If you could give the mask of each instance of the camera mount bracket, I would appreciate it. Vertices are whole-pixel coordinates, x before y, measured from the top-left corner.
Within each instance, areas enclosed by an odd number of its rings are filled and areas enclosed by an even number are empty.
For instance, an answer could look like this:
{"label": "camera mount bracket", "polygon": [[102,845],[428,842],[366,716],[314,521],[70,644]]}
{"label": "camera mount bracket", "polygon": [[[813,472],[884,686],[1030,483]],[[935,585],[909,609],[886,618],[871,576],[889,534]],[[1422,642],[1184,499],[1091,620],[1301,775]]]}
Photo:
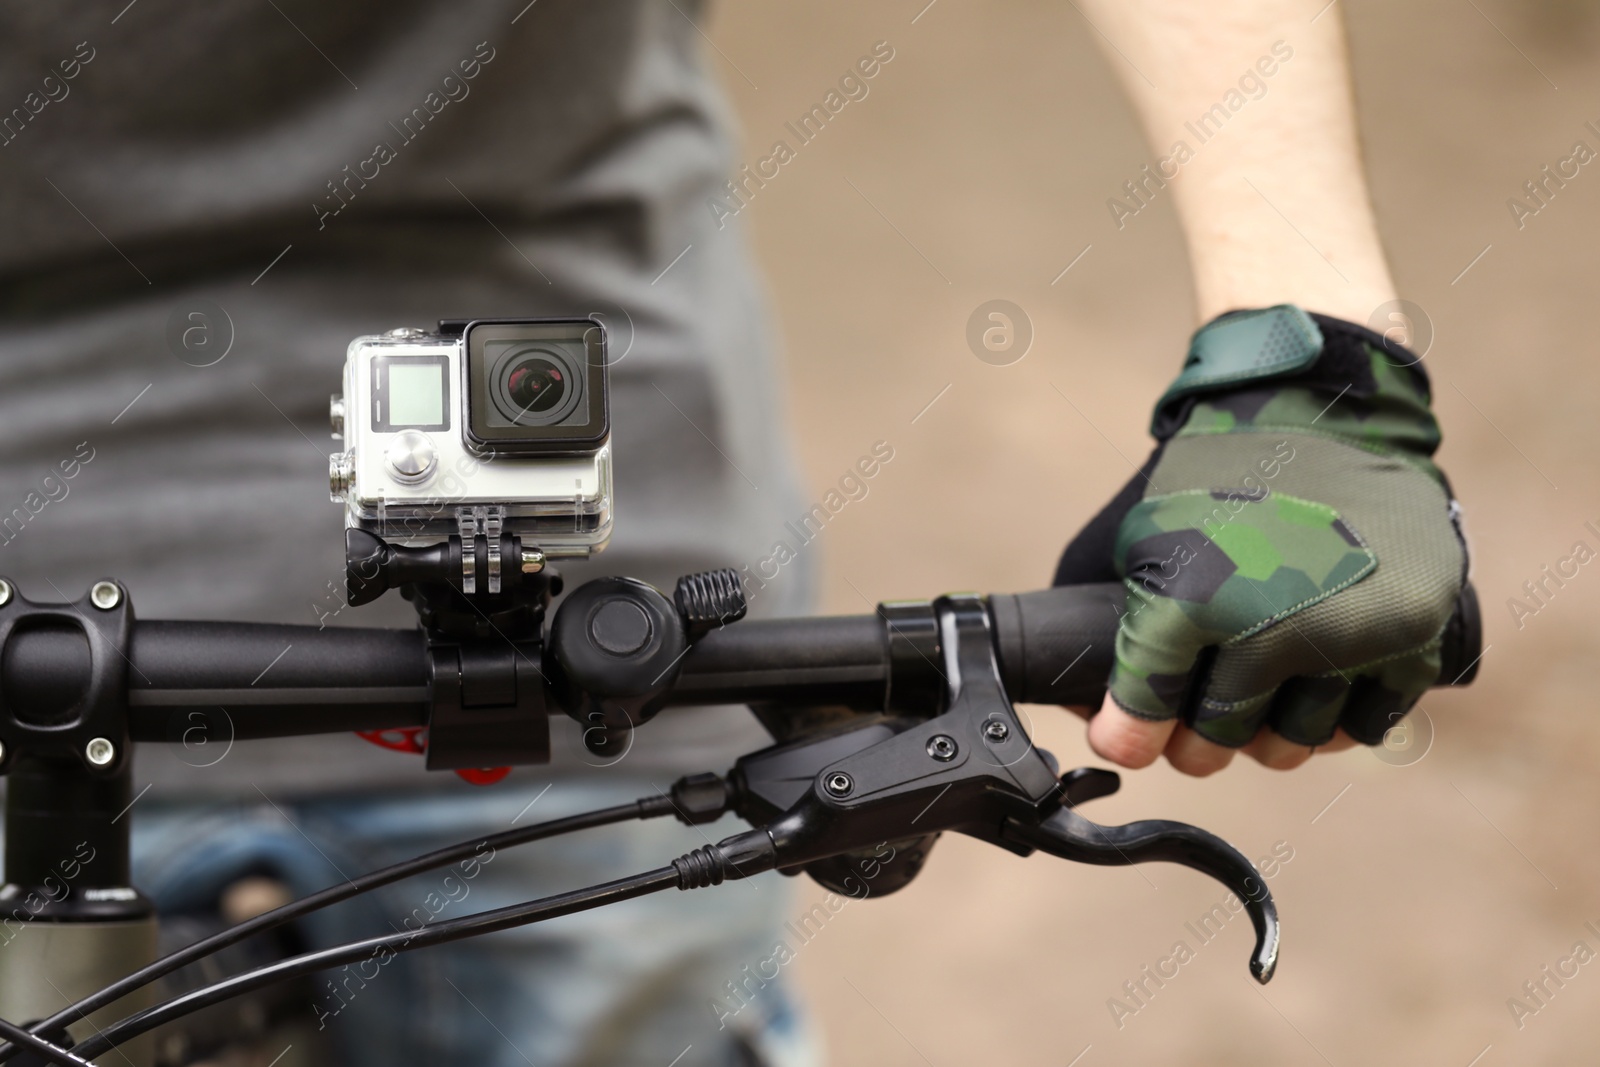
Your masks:
{"label": "camera mount bracket", "polygon": [[414,605],[428,640],[431,697],[425,751],[427,768],[471,773],[488,768],[549,762],[550,746],[542,662],[542,627],[550,599],[561,592],[562,580],[538,549],[524,547],[518,535],[505,536],[501,508],[480,506],[458,509],[459,534],[426,547],[399,546],[361,529],[346,529],[346,591],[350,605],[366,604],[394,587]]}
{"label": "camera mount bracket", "polygon": [[370,603],[390,589],[400,589],[405,596],[408,589],[428,587],[452,592],[462,599],[454,606],[468,618],[489,619],[500,625],[497,614],[516,604],[537,603],[540,620],[547,597],[559,594],[560,580],[539,548],[524,544],[519,535],[505,536],[501,508],[483,506],[459,509],[458,533],[434,544],[418,547],[396,544],[359,528],[346,528],[346,597],[351,607]]}
{"label": "camera mount bracket", "polygon": [[[456,512],[460,540],[463,545],[476,543],[480,533],[485,539],[486,575],[487,592],[492,595],[502,592],[502,552],[503,510],[499,505],[481,506],[459,507]],[[462,553],[461,592],[470,596],[477,591],[477,552]],[[532,571],[542,570],[542,553]]]}

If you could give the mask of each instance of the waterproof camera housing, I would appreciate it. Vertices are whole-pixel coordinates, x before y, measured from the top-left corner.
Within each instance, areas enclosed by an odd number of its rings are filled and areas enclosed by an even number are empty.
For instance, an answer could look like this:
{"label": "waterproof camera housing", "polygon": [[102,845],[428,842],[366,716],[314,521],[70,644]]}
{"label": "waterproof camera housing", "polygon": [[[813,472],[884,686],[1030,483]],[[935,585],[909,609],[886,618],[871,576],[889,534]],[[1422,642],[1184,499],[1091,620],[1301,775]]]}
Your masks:
{"label": "waterproof camera housing", "polygon": [[335,437],[344,440],[347,449],[330,457],[330,493],[345,508],[347,525],[397,545],[423,545],[475,531],[519,536],[522,543],[552,557],[584,557],[604,547],[610,533],[612,492],[605,329],[597,319],[444,319],[436,333],[407,327],[350,342],[342,395],[333,396],[329,413]]}

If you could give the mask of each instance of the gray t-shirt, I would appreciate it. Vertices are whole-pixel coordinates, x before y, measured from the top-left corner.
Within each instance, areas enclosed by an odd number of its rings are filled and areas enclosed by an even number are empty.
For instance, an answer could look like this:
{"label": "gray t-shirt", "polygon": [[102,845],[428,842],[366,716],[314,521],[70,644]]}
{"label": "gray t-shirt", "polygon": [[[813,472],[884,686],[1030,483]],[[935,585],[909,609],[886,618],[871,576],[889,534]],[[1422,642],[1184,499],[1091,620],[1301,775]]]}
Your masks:
{"label": "gray t-shirt", "polygon": [[[0,570],[34,600],[78,599],[96,577],[122,579],[140,616],[410,626],[415,616],[399,597],[336,612],[342,571],[341,510],[326,498],[327,408],[351,337],[449,316],[601,314],[612,328],[616,523],[611,549],[592,562],[563,568],[570,585],[601,573],[629,573],[668,587],[679,572],[756,563],[800,507],[787,448],[759,286],[736,225],[720,225],[708,204],[728,172],[727,110],[699,64],[701,4],[688,0],[486,0],[478,3],[194,4],[181,0],[117,0],[87,7],[11,6],[0,13],[0,518],[24,511],[0,537]],[[203,788],[419,783],[418,761],[336,735],[314,740],[241,744],[216,768],[180,746],[146,746],[139,774]],[[712,769],[752,736],[746,712],[669,714],[640,733],[632,764]],[[791,612],[803,606],[810,559],[800,559],[756,597],[755,613]],[[202,351],[173,344],[169,335],[204,300],[223,309]],[[557,762],[580,768],[574,730],[558,729]]]}

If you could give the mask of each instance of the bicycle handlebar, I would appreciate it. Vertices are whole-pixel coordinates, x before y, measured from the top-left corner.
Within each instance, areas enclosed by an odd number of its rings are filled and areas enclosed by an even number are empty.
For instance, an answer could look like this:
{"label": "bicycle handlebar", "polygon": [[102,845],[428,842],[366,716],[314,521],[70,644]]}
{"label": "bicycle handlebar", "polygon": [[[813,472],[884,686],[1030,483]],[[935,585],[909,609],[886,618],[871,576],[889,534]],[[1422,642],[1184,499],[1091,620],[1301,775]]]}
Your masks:
{"label": "bicycle handlebar", "polygon": [[[426,638],[418,631],[210,622],[137,621],[131,634],[129,684],[130,737],[145,742],[169,740],[175,713],[202,707],[226,707],[238,740],[426,725],[430,700]],[[888,704],[894,623],[880,614],[744,621],[705,633],[686,652],[666,703],[680,705],[782,702],[880,709]],[[1123,588],[1113,583],[990,596],[988,602],[1001,677],[1010,698],[1016,702],[1099,705],[1112,663]],[[49,687],[78,664],[73,652],[52,630],[16,633],[7,646],[3,671],[20,698],[36,687]],[[1480,638],[1475,597],[1469,585],[1445,638],[1440,684],[1468,684],[1475,672]]]}
{"label": "bicycle handlebar", "polygon": [[[126,762],[109,739],[187,741],[197,715],[226,711],[233,740],[427,726],[429,763],[447,735],[470,755],[548,757],[548,742],[526,743],[533,713],[565,711],[586,722],[620,707],[625,731],[669,704],[837,705],[886,712],[849,731],[803,735],[742,758],[728,776],[694,775],[674,785],[672,797],[637,805],[697,825],[731,809],[755,828],[693,852],[627,885],[696,888],[773,869],[804,870],[829,887],[839,875],[837,860],[886,839],[921,843],[892,889],[915,877],[928,843],[944,830],[958,831],[1025,855],[1037,851],[1096,865],[1171,861],[1214,876],[1244,900],[1257,933],[1251,973],[1265,983],[1277,962],[1277,907],[1247,859],[1218,838],[1187,824],[1158,820],[1105,828],[1081,817],[1077,806],[1117,790],[1117,775],[1084,767],[1062,774],[1051,756],[1034,748],[1010,702],[1096,705],[1112,665],[1125,591],[1116,583],[879,606],[873,615],[747,621],[734,571],[685,577],[670,603],[658,590],[628,579],[600,579],[570,594],[545,635],[495,641],[492,621],[463,641],[446,630],[380,630],[217,622],[136,621],[115,583],[101,582],[78,604],[31,605],[0,583],[0,709],[8,713],[7,879],[26,888],[50,868],[50,843],[82,833],[105,846],[97,880],[116,889],[120,918],[147,919],[149,903],[128,887],[128,830],[115,824],[134,802]],[[1475,594],[1467,586],[1441,643],[1442,684],[1467,684],[1475,673],[1481,636]],[[267,967],[122,1021],[113,1031],[126,1036],[279,975]],[[81,1062],[37,1037],[64,1021],[62,1013],[26,1032],[0,1025],[0,1061],[23,1045],[55,1062]],[[171,969],[182,954],[129,975],[79,1004],[99,1006]],[[108,906],[73,899],[51,916],[94,934]],[[514,909],[513,924],[563,912],[567,904],[553,899]],[[362,879],[375,885],[434,863],[435,855]],[[606,903],[611,883],[577,893],[574,908]],[[446,925],[470,937],[491,914]],[[87,776],[66,764],[74,743],[90,767]],[[332,959],[313,955],[292,963],[312,969]]]}
{"label": "bicycle handlebar", "polygon": [[[133,626],[129,657],[129,730],[132,741],[165,741],[174,714],[197,708],[226,707],[239,740],[426,725],[430,698],[426,636],[419,630],[315,627],[279,624],[139,620]],[[22,633],[12,640],[20,660],[38,639]]]}

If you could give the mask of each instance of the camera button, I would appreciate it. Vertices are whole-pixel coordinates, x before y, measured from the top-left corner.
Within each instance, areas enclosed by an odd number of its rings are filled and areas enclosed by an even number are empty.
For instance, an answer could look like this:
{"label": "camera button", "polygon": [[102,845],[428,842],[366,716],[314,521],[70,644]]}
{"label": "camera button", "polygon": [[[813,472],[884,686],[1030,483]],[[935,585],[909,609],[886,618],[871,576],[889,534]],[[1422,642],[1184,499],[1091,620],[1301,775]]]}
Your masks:
{"label": "camera button", "polygon": [[409,484],[421,483],[430,477],[437,463],[437,451],[429,435],[417,430],[409,429],[396,434],[385,452],[386,464],[390,473],[399,481]]}

